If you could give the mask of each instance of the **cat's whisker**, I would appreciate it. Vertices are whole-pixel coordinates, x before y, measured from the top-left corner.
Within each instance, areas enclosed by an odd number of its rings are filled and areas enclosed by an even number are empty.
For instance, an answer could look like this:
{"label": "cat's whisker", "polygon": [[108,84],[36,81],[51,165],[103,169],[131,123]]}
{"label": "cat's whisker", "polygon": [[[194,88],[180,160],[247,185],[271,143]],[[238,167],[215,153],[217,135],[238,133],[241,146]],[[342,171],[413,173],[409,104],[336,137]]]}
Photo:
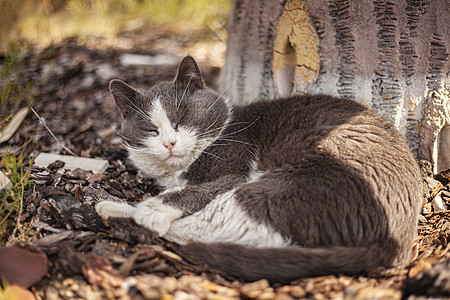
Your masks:
{"label": "cat's whisker", "polygon": [[211,105],[207,110],[208,111],[212,108],[223,95],[230,86],[231,85],[231,81],[227,86],[217,98]]}
{"label": "cat's whisker", "polygon": [[210,123],[212,124],[210,125],[205,129],[206,131],[210,129],[217,121],[220,116],[219,114],[214,121],[215,122]]}
{"label": "cat's whisker", "polygon": [[230,126],[243,124],[247,124],[250,122],[235,122],[237,123],[226,124],[217,128],[204,132],[198,135],[200,137],[201,137],[208,134],[213,132],[216,131],[223,129]]}
{"label": "cat's whisker", "polygon": [[253,125],[259,118],[258,118],[256,119],[252,122],[252,123],[245,127],[230,133],[225,134],[218,137],[228,137],[234,135],[247,129]]}
{"label": "cat's whisker", "polygon": [[221,158],[221,157],[211,153],[204,150],[194,150],[194,151],[203,153],[209,155],[218,159],[223,160],[223,158]]}
{"label": "cat's whisker", "polygon": [[148,153],[148,149],[143,147],[138,147],[130,145],[128,142],[124,141],[122,141],[122,143],[127,150],[131,150],[135,152],[142,153]]}
{"label": "cat's whisker", "polygon": [[212,124],[210,125],[204,129],[206,130],[206,131],[212,127],[214,126],[214,123],[215,125],[218,119],[219,119],[220,115],[217,115],[216,120],[215,118],[214,122],[210,123]]}
{"label": "cat's whisker", "polygon": [[175,87],[175,107],[178,112],[178,110],[178,89],[176,88],[176,84]]}
{"label": "cat's whisker", "polygon": [[252,145],[252,144],[242,141],[238,140],[226,139],[218,138],[215,140],[223,141],[234,142],[248,145]]}
{"label": "cat's whisker", "polygon": [[215,143],[212,144],[208,147],[215,146],[229,146],[229,144],[213,144]]}

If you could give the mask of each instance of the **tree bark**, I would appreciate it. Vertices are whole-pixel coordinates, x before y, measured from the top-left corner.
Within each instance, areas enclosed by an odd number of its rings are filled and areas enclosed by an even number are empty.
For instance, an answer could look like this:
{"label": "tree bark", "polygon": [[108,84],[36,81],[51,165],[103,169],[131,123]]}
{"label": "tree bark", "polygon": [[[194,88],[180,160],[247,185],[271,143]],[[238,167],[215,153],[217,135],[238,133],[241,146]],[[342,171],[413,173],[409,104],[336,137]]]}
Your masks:
{"label": "tree bark", "polygon": [[418,159],[426,159],[433,163],[435,172],[450,167],[450,68],[449,57],[450,35],[450,1],[446,0],[287,0],[282,1],[264,0],[235,0],[229,21],[229,39],[225,63],[220,79],[220,86],[231,99],[240,104],[297,93],[322,93],[354,99],[377,111],[380,115],[394,124],[404,136]]}

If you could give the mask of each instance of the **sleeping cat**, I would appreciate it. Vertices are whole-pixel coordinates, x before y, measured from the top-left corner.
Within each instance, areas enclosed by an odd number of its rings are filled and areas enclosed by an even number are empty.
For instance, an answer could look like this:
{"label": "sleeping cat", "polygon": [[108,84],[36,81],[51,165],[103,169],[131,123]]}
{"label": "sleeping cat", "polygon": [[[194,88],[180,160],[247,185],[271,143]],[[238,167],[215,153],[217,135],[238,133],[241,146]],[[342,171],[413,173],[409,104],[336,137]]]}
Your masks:
{"label": "sleeping cat", "polygon": [[122,133],[129,157],[140,170],[166,188],[162,194],[147,199],[135,206],[124,203],[103,201],[97,204],[96,210],[103,217],[129,217],[167,239],[180,244],[186,256],[245,280],[267,279],[273,282],[288,282],[300,277],[337,273],[353,274],[375,266],[394,266],[408,261],[417,230],[416,226],[422,197],[421,177],[416,161],[397,130],[371,110],[353,101],[321,95],[305,95],[233,107],[221,96],[204,86],[202,76],[194,59],[188,55],[181,62],[174,82],[162,82],[146,91],[133,88],[119,80],[110,81],[111,92],[124,118]]}

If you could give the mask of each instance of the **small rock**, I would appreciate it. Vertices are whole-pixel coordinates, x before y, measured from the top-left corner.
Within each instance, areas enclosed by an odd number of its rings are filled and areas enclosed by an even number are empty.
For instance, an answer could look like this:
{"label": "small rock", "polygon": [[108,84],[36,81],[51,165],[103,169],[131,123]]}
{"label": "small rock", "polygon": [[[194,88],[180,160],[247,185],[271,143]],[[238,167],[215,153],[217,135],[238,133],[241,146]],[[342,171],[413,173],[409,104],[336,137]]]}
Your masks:
{"label": "small rock", "polygon": [[422,209],[422,213],[425,215],[427,215],[431,213],[432,211],[432,203],[428,203],[424,205]]}
{"label": "small rock", "polygon": [[70,156],[71,155],[62,155],[50,153],[41,153],[35,158],[34,164],[38,167],[43,168],[47,168],[48,166],[56,161],[60,161],[65,163],[64,168],[72,170],[79,168],[85,170],[89,170],[95,173],[102,173],[106,170],[108,166],[108,160],[90,158]]}

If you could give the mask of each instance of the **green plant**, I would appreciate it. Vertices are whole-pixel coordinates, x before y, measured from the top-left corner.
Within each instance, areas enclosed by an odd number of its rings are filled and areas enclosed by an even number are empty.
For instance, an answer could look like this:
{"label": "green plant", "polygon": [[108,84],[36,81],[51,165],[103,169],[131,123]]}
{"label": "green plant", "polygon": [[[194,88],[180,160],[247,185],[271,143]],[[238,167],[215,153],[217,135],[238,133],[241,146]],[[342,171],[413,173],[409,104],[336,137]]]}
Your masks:
{"label": "green plant", "polygon": [[23,69],[23,61],[20,49],[19,48],[16,43],[10,42],[7,50],[5,53],[5,57],[4,61],[0,66],[0,101],[6,109],[10,103],[17,101],[32,101],[31,90],[34,84],[29,80],[22,84],[18,84],[19,75]]}
{"label": "green plant", "polygon": [[0,211],[0,228],[5,228],[5,223],[14,211],[17,214],[14,231],[21,229],[20,221],[23,210],[23,200],[26,189],[31,184],[29,180],[31,170],[25,170],[24,163],[25,163],[24,158],[22,155],[17,156],[13,154],[5,154],[2,158],[2,168],[4,172],[9,178],[11,182],[11,188],[3,191],[1,196]]}

